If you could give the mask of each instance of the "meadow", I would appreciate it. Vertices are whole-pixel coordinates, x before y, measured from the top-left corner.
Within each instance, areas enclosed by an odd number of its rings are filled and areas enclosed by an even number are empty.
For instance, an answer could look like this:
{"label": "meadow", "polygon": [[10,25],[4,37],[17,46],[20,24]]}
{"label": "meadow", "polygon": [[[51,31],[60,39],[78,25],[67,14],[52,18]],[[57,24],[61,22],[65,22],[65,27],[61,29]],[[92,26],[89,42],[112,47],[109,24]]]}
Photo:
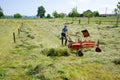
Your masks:
{"label": "meadow", "polygon": [[[119,27],[115,27],[115,18],[113,17],[108,17],[102,18],[91,18],[90,24],[87,24],[87,18],[80,18],[80,23],[78,18],[73,19],[69,18],[57,19],[1,19],[0,22],[0,80],[120,80],[120,26],[120,21],[119,23]],[[88,39],[89,40],[95,41],[97,43],[98,39],[100,42],[100,47],[103,51],[99,53],[95,52],[95,48],[87,49],[83,49],[84,56],[80,57],[76,55],[76,51],[74,51],[70,50],[67,46],[62,46],[61,43],[61,29],[65,26],[63,25],[68,25],[69,33],[70,37],[74,40],[80,39],[82,41],[86,40],[85,39],[81,31],[85,29],[89,30],[90,36]],[[16,43],[14,43],[13,38],[13,32],[15,33],[16,37]],[[20,33],[18,33],[18,29],[20,29]],[[101,24],[98,24],[99,21],[101,21]],[[75,35],[78,34],[77,36]]]}

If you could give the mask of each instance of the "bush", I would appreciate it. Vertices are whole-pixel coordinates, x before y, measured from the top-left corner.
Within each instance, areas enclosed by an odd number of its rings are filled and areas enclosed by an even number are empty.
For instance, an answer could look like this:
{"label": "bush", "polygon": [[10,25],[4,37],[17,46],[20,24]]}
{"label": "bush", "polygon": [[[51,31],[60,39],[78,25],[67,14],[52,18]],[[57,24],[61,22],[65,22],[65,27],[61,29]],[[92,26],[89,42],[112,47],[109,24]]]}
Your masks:
{"label": "bush", "polygon": [[51,48],[49,49],[44,49],[40,52],[43,54],[47,56],[69,56],[70,54],[68,50],[63,48],[60,49],[56,48]]}

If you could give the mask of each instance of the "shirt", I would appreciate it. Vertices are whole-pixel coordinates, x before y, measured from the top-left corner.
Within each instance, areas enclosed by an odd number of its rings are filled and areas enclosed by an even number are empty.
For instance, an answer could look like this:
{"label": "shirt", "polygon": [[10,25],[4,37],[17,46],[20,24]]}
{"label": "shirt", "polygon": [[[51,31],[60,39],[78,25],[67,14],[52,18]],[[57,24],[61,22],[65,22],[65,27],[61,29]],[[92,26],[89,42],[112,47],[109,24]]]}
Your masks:
{"label": "shirt", "polygon": [[65,33],[69,30],[67,28],[63,28],[62,31],[62,33]]}

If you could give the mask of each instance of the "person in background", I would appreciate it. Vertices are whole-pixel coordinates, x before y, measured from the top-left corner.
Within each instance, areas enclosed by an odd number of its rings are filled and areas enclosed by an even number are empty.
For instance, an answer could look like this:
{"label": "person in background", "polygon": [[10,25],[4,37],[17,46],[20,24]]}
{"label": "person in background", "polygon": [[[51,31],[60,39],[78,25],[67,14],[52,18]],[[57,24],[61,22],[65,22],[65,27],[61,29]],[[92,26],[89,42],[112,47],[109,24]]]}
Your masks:
{"label": "person in background", "polygon": [[[66,46],[67,44],[67,40],[68,30],[66,24],[63,29],[62,27],[61,40],[62,38],[62,46],[63,44],[64,42]],[[65,43],[64,41],[65,38]]]}

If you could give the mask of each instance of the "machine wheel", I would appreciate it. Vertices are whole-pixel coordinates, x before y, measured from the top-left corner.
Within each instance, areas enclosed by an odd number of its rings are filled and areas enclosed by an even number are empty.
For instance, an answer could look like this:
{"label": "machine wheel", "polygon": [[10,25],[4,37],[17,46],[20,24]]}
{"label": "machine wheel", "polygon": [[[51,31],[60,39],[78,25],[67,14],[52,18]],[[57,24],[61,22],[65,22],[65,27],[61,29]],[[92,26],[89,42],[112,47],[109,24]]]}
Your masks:
{"label": "machine wheel", "polygon": [[77,54],[79,56],[83,56],[83,55],[82,51],[78,51]]}
{"label": "machine wheel", "polygon": [[95,50],[97,52],[101,52],[101,50],[98,46]]}

